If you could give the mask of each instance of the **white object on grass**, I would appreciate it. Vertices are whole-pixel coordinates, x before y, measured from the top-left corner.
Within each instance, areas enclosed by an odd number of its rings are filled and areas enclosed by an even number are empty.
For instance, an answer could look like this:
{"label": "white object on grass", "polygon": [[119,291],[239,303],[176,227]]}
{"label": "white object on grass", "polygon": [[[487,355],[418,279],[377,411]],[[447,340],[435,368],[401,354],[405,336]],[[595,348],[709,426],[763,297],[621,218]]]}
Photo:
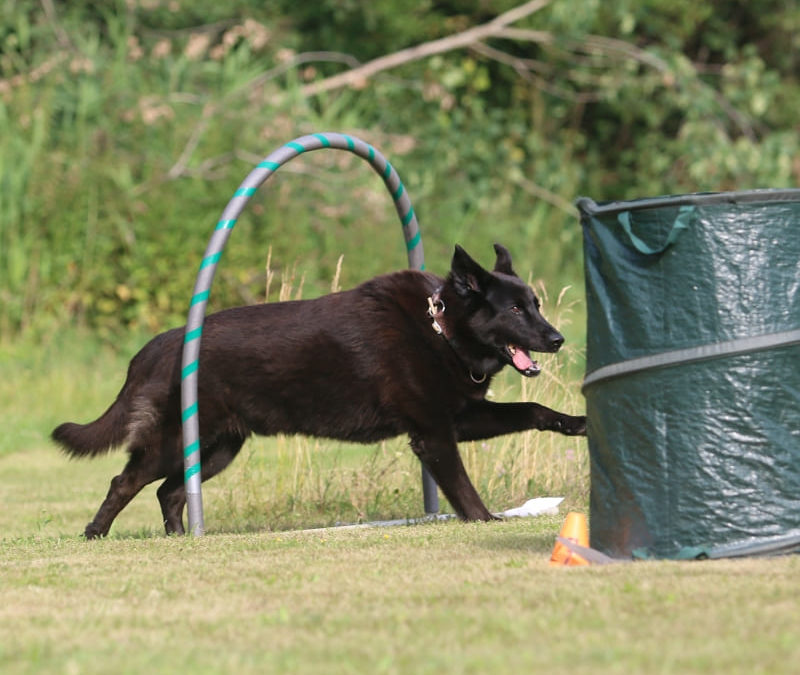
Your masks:
{"label": "white object on grass", "polygon": [[531,499],[525,502],[522,506],[510,509],[502,512],[496,515],[507,518],[514,517],[529,517],[543,515],[558,515],[558,505],[563,501],[564,497],[541,497]]}

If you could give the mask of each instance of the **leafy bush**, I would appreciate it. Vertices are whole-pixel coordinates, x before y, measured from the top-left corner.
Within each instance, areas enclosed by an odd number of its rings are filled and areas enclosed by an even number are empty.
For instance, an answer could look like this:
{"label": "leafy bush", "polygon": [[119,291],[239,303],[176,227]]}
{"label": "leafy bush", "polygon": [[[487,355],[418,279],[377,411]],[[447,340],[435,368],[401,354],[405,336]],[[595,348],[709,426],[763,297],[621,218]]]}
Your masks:
{"label": "leafy bush", "polygon": [[[0,334],[5,338],[81,323],[110,337],[133,327],[151,331],[182,323],[199,259],[222,207],[256,160],[295,136],[314,131],[348,131],[378,146],[399,169],[421,220],[430,270],[444,271],[455,240],[482,257],[492,240],[501,240],[551,288],[581,284],[580,230],[570,204],[580,193],[601,200],[684,192],[797,185],[800,169],[795,114],[800,98],[797,38],[800,33],[800,9],[775,1],[698,3],[687,0],[603,3],[592,0],[559,0],[513,24],[515,32],[489,38],[476,45],[409,62],[365,81],[314,96],[304,96],[303,86],[373,58],[484,23],[517,4],[512,0],[489,4],[475,0],[416,3],[323,0],[312,4],[282,1],[130,0],[107,3],[20,0],[5,4],[0,15]],[[323,291],[341,253],[347,258],[344,286],[406,264],[395,214],[379,180],[358,159],[317,152],[281,170],[253,200],[229,245],[212,301],[218,306],[263,299],[265,259],[270,246],[276,268],[297,268],[306,279],[307,295]]]}

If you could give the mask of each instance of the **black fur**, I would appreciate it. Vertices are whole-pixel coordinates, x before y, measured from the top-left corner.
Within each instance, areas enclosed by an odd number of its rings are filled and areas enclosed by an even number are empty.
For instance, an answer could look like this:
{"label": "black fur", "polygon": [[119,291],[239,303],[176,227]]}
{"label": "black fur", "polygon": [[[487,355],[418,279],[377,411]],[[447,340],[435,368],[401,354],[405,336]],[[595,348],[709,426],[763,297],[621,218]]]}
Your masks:
{"label": "black fur", "polygon": [[[508,250],[496,244],[496,269],[487,272],[457,245],[447,279],[412,270],[377,277],[351,290],[314,299],[234,308],[207,316],[201,344],[199,390],[202,479],[210,478],[231,463],[249,434],[295,433],[368,443],[408,433],[412,448],[431,473],[456,512],[464,520],[492,519],[466,474],[456,442],[482,439],[527,429],[551,430],[573,435],[585,434],[585,417],[562,414],[535,403],[494,403],[484,398],[492,376],[510,363],[526,375],[538,374],[538,365],[527,357],[527,351],[556,352],[564,339],[542,316],[534,293],[513,271]],[[107,497],[85,532],[86,538],[105,536],[118,513],[148,482],[165,479],[157,492],[167,533],[183,533],[184,490],[180,398],[180,365],[184,331],[181,327],[156,336],[131,360],[125,384],[114,403],[97,421],[84,425],[64,423],[51,434],[71,456],[94,456],[127,441],[130,458],[122,473],[113,479]],[[433,317],[428,314],[428,298],[435,298]],[[431,326],[435,317],[442,334]]]}

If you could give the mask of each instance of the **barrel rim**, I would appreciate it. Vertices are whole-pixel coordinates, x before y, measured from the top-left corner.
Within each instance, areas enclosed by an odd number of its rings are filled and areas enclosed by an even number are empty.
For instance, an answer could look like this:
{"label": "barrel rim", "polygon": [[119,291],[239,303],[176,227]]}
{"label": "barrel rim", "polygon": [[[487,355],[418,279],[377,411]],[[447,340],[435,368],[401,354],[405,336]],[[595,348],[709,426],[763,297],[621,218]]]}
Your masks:
{"label": "barrel rim", "polygon": [[717,205],[718,204],[766,203],[796,201],[800,201],[800,189],[793,188],[783,189],[759,189],[723,192],[708,192],[666,196],[619,201],[597,202],[588,197],[580,197],[574,203],[583,216],[590,216],[618,213],[628,211],[668,207]]}

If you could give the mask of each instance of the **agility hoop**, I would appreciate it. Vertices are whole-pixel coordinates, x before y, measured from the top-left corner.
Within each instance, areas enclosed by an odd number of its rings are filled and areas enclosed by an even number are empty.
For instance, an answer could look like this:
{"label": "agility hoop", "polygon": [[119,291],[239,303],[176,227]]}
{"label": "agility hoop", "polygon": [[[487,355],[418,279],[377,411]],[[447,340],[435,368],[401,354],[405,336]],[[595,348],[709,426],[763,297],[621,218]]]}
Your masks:
{"label": "agility hoop", "polygon": [[[198,537],[204,534],[204,523],[201,484],[201,449],[199,428],[198,392],[199,358],[205,313],[215,272],[224,248],[240,214],[257,189],[282,166],[303,153],[326,148],[348,151],[366,160],[381,177],[393,200],[402,225],[410,269],[424,270],[424,254],[418,222],[406,190],[397,172],[385,157],[371,145],[355,137],[338,133],[317,133],[296,138],[270,154],[254,168],[240,185],[223,211],[211,237],[200,265],[191,300],[186,324],[182,360],[181,383],[181,399],[185,486],[188,517],[188,533]],[[438,513],[438,496],[436,483],[423,465],[422,473],[425,513]]]}

